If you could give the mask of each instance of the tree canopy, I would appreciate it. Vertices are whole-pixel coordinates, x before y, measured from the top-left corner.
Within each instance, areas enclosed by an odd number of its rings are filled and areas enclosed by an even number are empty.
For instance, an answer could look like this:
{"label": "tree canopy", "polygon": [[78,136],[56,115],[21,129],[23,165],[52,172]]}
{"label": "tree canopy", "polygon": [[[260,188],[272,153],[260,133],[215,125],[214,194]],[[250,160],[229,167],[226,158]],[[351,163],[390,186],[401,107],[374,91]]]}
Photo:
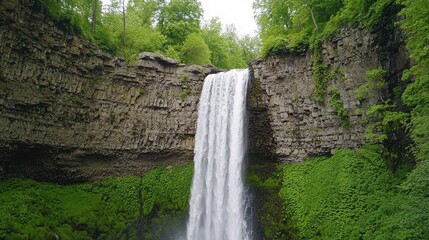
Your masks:
{"label": "tree canopy", "polygon": [[199,35],[194,33],[190,33],[187,37],[183,45],[182,51],[183,61],[187,64],[209,64],[210,62],[210,52],[209,48],[202,37]]}
{"label": "tree canopy", "polygon": [[[113,54],[125,57],[127,61],[131,63],[137,60],[138,53],[144,51],[157,52],[184,62],[196,64],[211,63],[219,67],[227,69],[246,67],[248,62],[259,56],[259,42],[257,37],[245,36],[237,36],[235,28],[223,26],[218,19],[213,19],[207,22],[203,22],[203,11],[199,0],[129,0],[127,4],[122,0],[113,0],[102,10],[102,4],[100,0],[37,0],[37,4],[44,9],[57,21],[63,24],[70,31],[74,31],[95,42],[103,49]],[[194,43],[198,46],[189,46]]]}
{"label": "tree canopy", "polygon": [[255,0],[253,5],[263,44],[262,54],[265,56],[272,52],[283,50],[286,47],[292,50],[296,50],[308,47],[317,39],[323,39],[333,35],[341,26],[346,25],[358,26],[372,28],[384,19],[392,16],[391,9],[398,5],[393,0]]}

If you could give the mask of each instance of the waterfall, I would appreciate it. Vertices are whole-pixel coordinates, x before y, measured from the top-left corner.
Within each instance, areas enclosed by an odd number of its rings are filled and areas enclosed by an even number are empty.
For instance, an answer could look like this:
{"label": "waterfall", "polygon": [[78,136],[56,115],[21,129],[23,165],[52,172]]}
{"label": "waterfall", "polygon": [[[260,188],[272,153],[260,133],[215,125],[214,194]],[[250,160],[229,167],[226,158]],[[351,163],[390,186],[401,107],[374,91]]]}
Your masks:
{"label": "waterfall", "polygon": [[246,97],[248,85],[249,70],[233,70],[228,72],[209,75],[205,80],[199,104],[194,161],[195,167],[191,193],[189,221],[187,227],[187,240],[247,240],[251,238],[246,221],[245,213],[246,195],[243,184],[243,168],[246,145]]}

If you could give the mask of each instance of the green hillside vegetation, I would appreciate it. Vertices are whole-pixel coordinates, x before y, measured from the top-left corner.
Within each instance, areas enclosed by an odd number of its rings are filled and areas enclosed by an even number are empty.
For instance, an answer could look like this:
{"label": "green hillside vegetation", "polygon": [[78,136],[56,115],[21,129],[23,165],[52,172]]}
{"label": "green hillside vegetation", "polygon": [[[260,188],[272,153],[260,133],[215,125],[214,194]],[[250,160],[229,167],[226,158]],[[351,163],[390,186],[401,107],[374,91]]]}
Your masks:
{"label": "green hillside vegetation", "polygon": [[[233,26],[223,27],[218,19],[214,18],[207,22],[202,22],[203,12],[199,0],[130,0],[125,4],[119,0],[112,0],[103,10],[101,0],[36,0],[35,7],[43,10],[49,14],[57,23],[68,31],[77,33],[90,40],[95,42],[103,49],[115,55],[122,56],[131,64],[136,63],[139,52],[156,52],[179,60],[188,64],[212,64],[223,69],[245,68],[248,62],[259,56],[259,38],[251,36],[238,36]],[[200,39],[198,43],[200,47],[208,45],[209,51],[203,47],[203,52],[189,47],[190,41]]]}
{"label": "green hillside vegetation", "polygon": [[346,150],[337,150],[332,157],[320,157],[298,164],[284,166],[283,184],[280,194],[284,204],[289,221],[298,231],[298,239],[429,239],[428,221],[429,199],[425,194],[420,194],[407,190],[407,176],[412,166],[404,164],[394,175],[387,167],[381,153],[382,149],[376,146],[369,146],[358,151]]}
{"label": "green hillside vegetation", "polygon": [[[299,239],[429,239],[428,217],[429,203],[429,50],[429,2],[424,0],[256,0],[254,6],[261,31],[263,57],[269,57],[271,54],[309,49],[315,53],[314,76],[318,100],[323,103],[327,84],[324,80],[328,71],[319,57],[321,41],[327,40],[343,26],[351,26],[365,28],[375,31],[388,28],[399,27],[405,32],[407,47],[410,51],[414,66],[404,72],[401,85],[406,85],[405,92],[403,87],[397,86],[389,93],[386,84],[386,70],[374,69],[367,72],[368,82],[356,90],[356,99],[365,99],[376,91],[386,92],[379,97],[379,103],[362,110],[368,125],[367,138],[378,145],[356,151],[346,150],[339,150],[331,157],[321,157],[308,160],[303,163],[284,166],[283,184],[280,194],[284,204],[285,214],[292,228]],[[405,146],[403,139],[409,138],[413,141]],[[405,103],[411,112],[400,106]],[[317,84],[326,86],[317,88]],[[410,158],[408,151],[412,153]]]}
{"label": "green hillside vegetation", "polygon": [[37,182],[32,180],[12,179],[0,181],[0,239],[54,239],[58,237],[62,239],[159,239],[164,234],[170,235],[175,231],[187,216],[193,170],[193,164],[177,165],[171,168],[159,167],[149,172],[141,178],[137,177],[130,177],[115,179],[111,179],[96,183],[65,185]]}
{"label": "green hillside vegetation", "polygon": [[265,57],[272,53],[285,51],[286,50],[297,51],[311,47],[313,50],[323,40],[333,35],[343,26],[350,26],[374,29],[380,24],[384,24],[396,16],[396,13],[401,9],[402,5],[394,0],[255,0],[254,5],[257,20],[261,33],[261,38],[263,43],[262,54]]}

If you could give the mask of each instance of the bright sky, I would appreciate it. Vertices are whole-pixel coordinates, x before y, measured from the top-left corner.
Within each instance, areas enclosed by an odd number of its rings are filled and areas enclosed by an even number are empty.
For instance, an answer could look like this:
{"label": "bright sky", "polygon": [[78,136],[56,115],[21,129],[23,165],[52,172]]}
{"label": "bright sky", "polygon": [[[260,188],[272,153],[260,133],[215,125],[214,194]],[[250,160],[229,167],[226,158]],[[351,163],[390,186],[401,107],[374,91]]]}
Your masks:
{"label": "bright sky", "polygon": [[[214,17],[219,17],[219,19],[225,27],[227,24],[232,24],[237,28],[238,34],[243,35],[245,34],[256,35],[257,28],[256,23],[253,16],[252,4],[253,0],[199,0],[201,3],[204,10],[204,19],[208,20]],[[101,0],[105,5],[111,2],[109,0]]]}
{"label": "bright sky", "polygon": [[223,24],[224,25],[231,24],[235,25],[238,32],[240,35],[246,34],[255,35],[257,28],[256,23],[253,16],[252,4],[253,0],[200,0],[201,3],[204,10],[204,19],[207,20],[213,17],[218,17]]}

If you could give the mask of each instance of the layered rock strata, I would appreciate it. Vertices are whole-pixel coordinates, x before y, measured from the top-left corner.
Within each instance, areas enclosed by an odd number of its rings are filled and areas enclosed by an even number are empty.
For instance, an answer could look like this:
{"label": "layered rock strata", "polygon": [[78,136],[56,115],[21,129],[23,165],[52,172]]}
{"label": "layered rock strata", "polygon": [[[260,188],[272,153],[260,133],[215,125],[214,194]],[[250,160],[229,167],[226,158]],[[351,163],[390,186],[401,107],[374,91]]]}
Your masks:
{"label": "layered rock strata", "polygon": [[[212,66],[187,66],[157,54],[141,53],[138,63],[131,66],[126,64],[123,59],[106,54],[95,45],[65,30],[35,8],[32,0],[0,1],[0,177],[24,177],[61,182],[93,180],[110,176],[139,175],[156,166],[192,161],[198,101],[205,76],[220,71]],[[364,116],[357,110],[368,105],[370,101],[363,102],[355,100],[355,90],[367,81],[366,71],[382,67],[389,73],[387,78],[390,91],[397,85],[402,69],[408,66],[408,53],[403,44],[402,35],[391,31],[381,31],[377,34],[361,29],[343,28],[338,35],[325,42],[322,47],[322,63],[331,71],[336,70],[330,79],[322,103],[315,100],[313,53],[309,50],[272,55],[266,59],[253,61],[250,65],[252,83],[248,97],[249,133],[249,150],[250,162],[267,161],[296,162],[311,156],[328,154],[337,148],[357,148],[366,142]],[[340,118],[328,102],[333,95],[328,89],[337,89],[342,106],[347,112],[347,118]]]}
{"label": "layered rock strata", "polygon": [[108,176],[139,175],[156,166],[192,160],[198,100],[204,78],[209,74],[219,71],[211,66],[187,66],[157,54],[145,53],[140,54],[139,61],[135,66],[126,65],[123,59],[117,58],[103,52],[93,44],[61,29],[48,17],[33,9],[30,1],[1,1],[0,6],[0,106],[0,177],[18,176],[57,181],[81,181]]}
{"label": "layered rock strata", "polygon": [[[387,70],[388,75],[386,79],[391,86],[396,84],[403,69],[409,66],[408,53],[404,46],[401,33],[391,31],[385,37],[382,30],[377,34],[362,29],[344,28],[334,37],[322,44],[322,63],[329,71],[334,72],[328,82],[323,101],[316,101],[314,77],[314,54],[310,50],[272,55],[266,59],[253,61],[250,66],[253,76],[253,86],[252,91],[257,94],[250,94],[249,108],[251,112],[260,112],[266,114],[269,119],[262,130],[269,138],[262,139],[266,146],[280,161],[287,162],[301,161],[306,158],[313,156],[330,154],[336,148],[357,148],[368,141],[365,138],[365,121],[361,109],[376,102],[372,101],[358,101],[355,97],[355,90],[368,81],[366,74],[368,70],[382,68]],[[332,88],[339,92],[341,105],[347,112],[347,117],[339,117],[335,109],[329,102],[332,97]]]}

